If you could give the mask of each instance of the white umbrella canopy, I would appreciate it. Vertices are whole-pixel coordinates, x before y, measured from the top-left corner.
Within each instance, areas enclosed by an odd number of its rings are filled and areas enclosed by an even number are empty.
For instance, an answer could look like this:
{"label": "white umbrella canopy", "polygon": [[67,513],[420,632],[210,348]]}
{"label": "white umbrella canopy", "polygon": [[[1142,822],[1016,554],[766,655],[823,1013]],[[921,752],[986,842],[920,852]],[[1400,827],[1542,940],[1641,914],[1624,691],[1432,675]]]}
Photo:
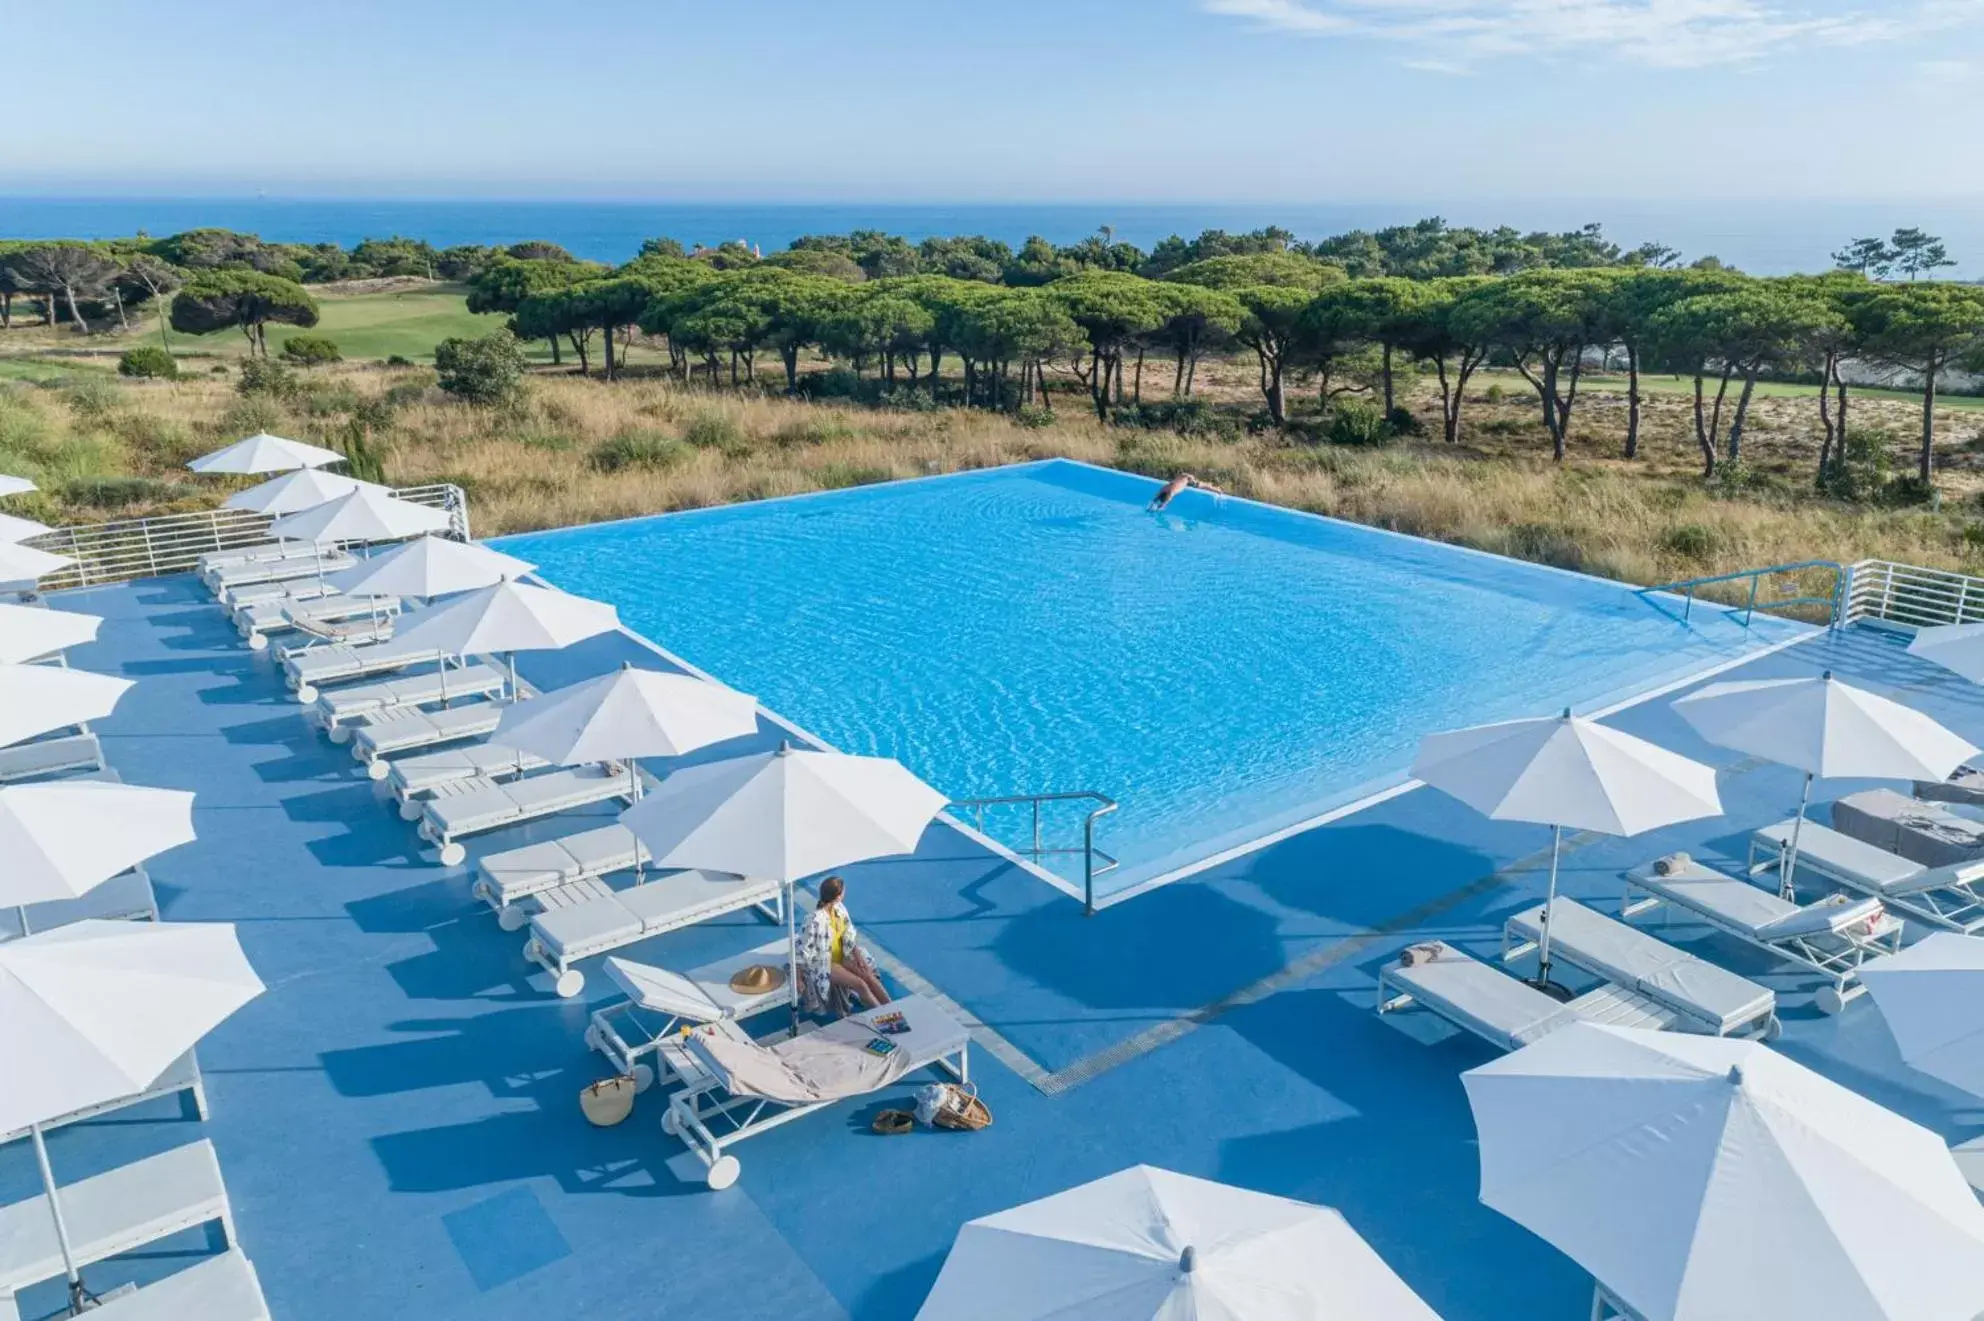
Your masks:
{"label": "white umbrella canopy", "polygon": [[188,924],[85,920],[0,944],[0,1057],[12,1062],[0,1091],[0,1130],[30,1129],[68,1278],[72,1314],[90,1298],[75,1264],[41,1125],[51,1119],[143,1091],[205,1034],[265,988],[242,952],[232,924]]}
{"label": "white umbrella canopy", "polygon": [[49,552],[17,543],[0,542],[0,582],[14,582],[38,579],[78,563],[74,557]]}
{"label": "white umbrella canopy", "polygon": [[1587,830],[1620,836],[1721,814],[1714,769],[1622,732],[1566,712],[1559,717],[1518,720],[1429,735],[1422,741],[1410,774],[1491,818],[1552,826],[1552,855],[1539,957],[1539,981],[1547,984],[1550,967],[1549,915],[1555,899],[1563,829]]}
{"label": "white umbrella canopy", "polygon": [[1859,969],[1863,981],[1909,1066],[1978,1097],[1984,1097],[1984,939],[1950,932],[1937,932],[1896,953],[1873,958]]}
{"label": "white umbrella canopy", "polygon": [[284,472],[302,468],[315,468],[345,461],[345,456],[338,452],[262,432],[190,461],[187,468],[203,474],[258,475]]}
{"label": "white umbrella canopy", "polygon": [[95,640],[102,622],[101,617],[34,606],[0,603],[0,663],[17,664],[59,652]]}
{"label": "white umbrella canopy", "polygon": [[757,699],[715,683],[688,675],[629,667],[548,693],[505,709],[489,742],[529,753],[556,764],[575,765],[604,760],[678,756],[729,739],[757,732]]}
{"label": "white umbrella canopy", "polygon": [[1804,771],[1805,779],[1793,835],[1780,861],[1780,890],[1789,895],[1802,827],[1814,778],[1851,777],[1941,781],[1980,750],[1921,712],[1842,682],[1828,670],[1818,677],[1714,683],[1674,703],[1675,710],[1708,742]]}
{"label": "white umbrella canopy", "polygon": [[354,567],[331,576],[333,582],[350,595],[398,595],[425,599],[478,589],[523,577],[537,566],[476,543],[467,543],[427,534],[383,552]]}
{"label": "white umbrella canopy", "polygon": [[31,493],[39,489],[36,483],[29,479],[12,475],[0,474],[0,497]]}
{"label": "white umbrella canopy", "polygon": [[1643,1321],[1971,1321],[1984,1309],[1984,1211],[1937,1135],[1755,1042],[1578,1023],[1463,1076],[1481,1147],[1481,1200],[1556,1246]]}
{"label": "white umbrella canopy", "polygon": [[35,520],[0,513],[0,542],[9,543],[17,543],[31,537],[52,531],[50,526]]}
{"label": "white umbrella canopy", "polygon": [[314,468],[294,470],[228,497],[222,504],[227,508],[278,516],[309,509],[360,489],[367,489],[383,495],[391,494],[385,486]]}
{"label": "white umbrella canopy", "polygon": [[1907,649],[1909,654],[1921,657],[1952,671],[1973,682],[1984,683],[1984,622],[1938,626],[1919,629]]}
{"label": "white umbrella canopy", "polygon": [[1437,1321],[1436,1315],[1377,1255],[1334,1210],[1140,1165],[1052,1196],[969,1222],[962,1228],[918,1317],[934,1321],[1022,1321],[1079,1317],[1086,1321],[1398,1321]]}
{"label": "white umbrella canopy", "polygon": [[10,744],[64,727],[81,726],[108,715],[134,683],[129,680],[66,667],[26,664],[0,664],[0,745]]}
{"label": "white umbrella canopy", "polygon": [[0,787],[0,859],[0,905],[15,906],[73,898],[150,857],[195,838],[192,817],[193,793],[93,780],[56,781]]}
{"label": "white umbrella canopy", "polygon": [[423,611],[415,622],[398,633],[397,643],[411,649],[433,649],[452,655],[506,653],[510,655],[511,691],[516,691],[514,652],[560,649],[619,627],[617,613],[612,605],[552,589],[504,581]]}
{"label": "white umbrella canopy", "polygon": [[431,532],[447,531],[453,524],[448,512],[396,498],[381,487],[365,486],[273,521],[268,534],[279,539],[296,539],[317,543],[390,541]]}

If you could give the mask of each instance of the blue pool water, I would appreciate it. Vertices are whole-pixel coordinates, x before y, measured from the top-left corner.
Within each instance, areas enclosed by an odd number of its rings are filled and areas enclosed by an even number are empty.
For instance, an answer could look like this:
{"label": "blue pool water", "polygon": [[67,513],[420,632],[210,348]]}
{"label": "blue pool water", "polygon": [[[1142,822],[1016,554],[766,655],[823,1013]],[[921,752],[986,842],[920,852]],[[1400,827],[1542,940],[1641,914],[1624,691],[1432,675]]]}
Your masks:
{"label": "blue pool water", "polygon": [[627,625],[842,750],[895,756],[952,798],[1096,789],[1122,802],[1102,841],[1124,864],[1099,889],[1119,890],[1301,821],[1402,776],[1423,733],[1466,724],[1598,705],[1750,653],[1796,629],[1774,620],[1746,632],[1716,612],[1698,612],[1691,625],[1614,583],[1202,492],[1187,492],[1162,516],[1143,512],[1155,482],[1068,461],[1053,462],[507,538],[502,544],[563,589],[615,602]]}

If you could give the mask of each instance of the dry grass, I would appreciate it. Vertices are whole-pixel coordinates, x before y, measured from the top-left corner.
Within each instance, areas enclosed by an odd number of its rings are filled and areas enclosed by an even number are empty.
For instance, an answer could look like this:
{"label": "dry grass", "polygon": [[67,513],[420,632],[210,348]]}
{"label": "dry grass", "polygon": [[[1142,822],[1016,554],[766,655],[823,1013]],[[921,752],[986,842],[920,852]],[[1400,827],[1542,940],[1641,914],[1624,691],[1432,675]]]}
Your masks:
{"label": "dry grass", "polygon": [[[1369,451],[1297,444],[1266,436],[1225,439],[1100,426],[1067,394],[1053,425],[1034,429],[985,413],[883,411],[692,391],[659,379],[598,382],[541,375],[516,413],[493,414],[447,401],[419,373],[353,366],[314,373],[305,396],[277,405],[236,396],[227,377],[200,377],[174,382],[0,383],[0,467],[38,478],[49,491],[14,507],[50,521],[81,521],[213,503],[220,491],[185,474],[185,459],[261,425],[334,446],[348,433],[351,404],[392,391],[401,402],[370,442],[391,482],[455,481],[468,489],[477,530],[491,535],[1063,455],[1161,476],[1189,469],[1241,495],[1643,583],[1805,558],[1888,557],[1938,566],[1984,568],[1984,527],[1969,443],[1979,415],[1951,414],[1941,510],[1858,507],[1820,499],[1809,490],[1813,418],[1802,400],[1762,400],[1750,439],[1756,487],[1728,490],[1699,479],[1683,400],[1657,397],[1650,403],[1643,457],[1630,465],[1614,456],[1623,400],[1595,394],[1582,405],[1581,440],[1567,464],[1550,464],[1530,401],[1507,383],[1503,400],[1471,403],[1469,443],[1452,450],[1434,440]],[[1905,405],[1868,402],[1858,416],[1908,434]]]}

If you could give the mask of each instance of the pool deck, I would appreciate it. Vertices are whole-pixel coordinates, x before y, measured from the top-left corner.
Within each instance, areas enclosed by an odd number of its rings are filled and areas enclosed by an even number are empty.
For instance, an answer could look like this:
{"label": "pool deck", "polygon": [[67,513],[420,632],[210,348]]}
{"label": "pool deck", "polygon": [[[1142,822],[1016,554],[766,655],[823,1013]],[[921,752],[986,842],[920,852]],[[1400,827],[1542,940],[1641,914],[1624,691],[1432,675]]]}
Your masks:
{"label": "pool deck", "polygon": [[[65,1129],[50,1137],[52,1162],[65,1183],[205,1135],[217,1146],[238,1224],[278,1321],[417,1316],[505,1321],[552,1316],[912,1317],[961,1222],[1141,1162],[1335,1206],[1448,1321],[1582,1321],[1590,1282],[1560,1254],[1477,1202],[1473,1131],[1458,1075],[1492,1054],[1421,1013],[1373,1014],[1376,971],[1406,942],[1433,935],[1491,954],[1505,915],[1541,897],[1547,831],[1488,822],[1428,790],[1413,791],[1088,918],[1065,895],[955,830],[933,828],[915,856],[848,869],[853,912],[898,985],[936,990],[975,1021],[974,1073],[997,1122],[984,1133],[874,1137],[866,1120],[910,1091],[840,1106],[745,1143],[739,1185],[713,1194],[677,1141],[659,1132],[660,1097],[643,1095],[627,1124],[597,1131],[581,1120],[575,1094],[607,1070],[582,1044],[587,1003],[560,1000],[468,890],[467,871],[430,865],[348,756],[306,726],[266,660],[249,653],[195,581],[179,577],[66,594],[58,604],[106,616],[99,642],[71,653],[73,664],[141,681],[101,731],[108,757],[127,782],[195,790],[198,842],[158,857],[151,869],[168,919],[234,921],[270,989],[201,1045],[213,1117],[200,1125],[164,1101]],[[1785,1052],[1958,1141],[1984,1127],[1984,1107],[1902,1065],[1878,1014],[1863,997],[1836,1019],[1817,1012],[1810,979],[1783,976],[1743,948],[1676,927],[1687,946],[1779,989]],[[1622,869],[1673,848],[1740,861],[1748,832],[1793,810],[1799,776],[1703,745],[1670,710],[1671,696],[1617,713],[1611,723],[1722,767],[1727,818],[1628,840],[1568,839],[1564,891],[1610,902]],[[1722,677],[1776,677],[1826,669],[1901,698],[1984,744],[1984,690],[1906,656],[1898,639],[1857,629],[1774,652]],[[748,916],[661,937],[633,954],[682,968],[765,941],[774,928]],[[617,635],[522,665],[528,680],[552,688],[654,653]],[[99,1287],[173,1271],[213,1245],[194,1234],[86,1273]],[[0,1148],[0,1202],[37,1189],[28,1147]],[[54,1314],[60,1289],[41,1285],[22,1297],[24,1316]],[[470,857],[519,841],[514,833],[473,841]],[[1822,784],[1824,800],[1862,786]]]}

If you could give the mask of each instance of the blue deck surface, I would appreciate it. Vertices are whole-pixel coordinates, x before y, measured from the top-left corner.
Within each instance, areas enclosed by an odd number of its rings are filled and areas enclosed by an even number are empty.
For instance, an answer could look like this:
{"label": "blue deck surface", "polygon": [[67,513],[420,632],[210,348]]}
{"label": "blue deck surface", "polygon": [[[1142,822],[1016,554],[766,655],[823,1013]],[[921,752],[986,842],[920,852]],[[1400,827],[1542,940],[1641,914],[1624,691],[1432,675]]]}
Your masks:
{"label": "blue deck surface", "polygon": [[[201,1046],[214,1114],[203,1126],[165,1102],[57,1132],[50,1154],[66,1181],[205,1135],[217,1145],[242,1236],[279,1321],[419,1316],[504,1321],[553,1316],[911,1317],[961,1222],[1140,1161],[1333,1206],[1449,1321],[1581,1321],[1590,1284],[1557,1252],[1477,1203],[1473,1132],[1458,1075],[1491,1053],[1416,1012],[1379,1019],[1372,1011],[1376,970],[1408,940],[1434,934],[1491,953],[1503,916],[1540,896],[1543,830],[1489,823],[1421,790],[1085,919],[1068,898],[953,830],[932,829],[917,855],[849,871],[856,920],[889,961],[963,1006],[983,1024],[972,1064],[997,1123],[978,1135],[871,1136],[866,1120],[909,1088],[809,1117],[743,1145],[739,1186],[711,1194],[646,1095],[626,1125],[595,1131],[581,1120],[575,1094],[605,1069],[582,1045],[586,1003],[558,1000],[454,872],[420,860],[411,830],[378,800],[349,757],[306,727],[265,660],[252,657],[190,578],[71,593],[60,604],[106,615],[100,642],[72,653],[73,663],[141,681],[102,733],[109,758],[128,782],[196,790],[199,840],[152,865],[167,918],[234,921],[270,989]],[[1676,927],[1689,946],[1777,987],[1783,997],[1784,1051],[1955,1139],[1979,1123],[1976,1103],[1904,1068],[1877,1013],[1864,998],[1835,1019],[1817,1013],[1809,979],[1784,976],[1740,948]],[[1799,790],[1793,772],[1743,763],[1722,781],[1729,818],[1630,841],[1572,839],[1563,880],[1569,894],[1610,901],[1621,869],[1671,847],[1740,859],[1747,830],[1788,814]],[[1906,657],[1895,639],[1858,631],[1797,645],[1745,665],[1737,678],[1808,673],[1823,667],[1913,703],[1984,742],[1984,690]],[[634,953],[683,967],[766,940],[768,924],[746,917],[664,937]],[[524,662],[527,678],[548,687],[654,654],[621,636]],[[1615,716],[1617,725],[1725,767],[1736,758],[1694,739],[1663,698]],[[195,1234],[88,1273],[99,1286],[170,1271],[212,1245]],[[37,1185],[28,1148],[0,1148],[0,1201],[28,1196]],[[41,1286],[24,1299],[28,1316],[55,1312],[59,1291]]]}

